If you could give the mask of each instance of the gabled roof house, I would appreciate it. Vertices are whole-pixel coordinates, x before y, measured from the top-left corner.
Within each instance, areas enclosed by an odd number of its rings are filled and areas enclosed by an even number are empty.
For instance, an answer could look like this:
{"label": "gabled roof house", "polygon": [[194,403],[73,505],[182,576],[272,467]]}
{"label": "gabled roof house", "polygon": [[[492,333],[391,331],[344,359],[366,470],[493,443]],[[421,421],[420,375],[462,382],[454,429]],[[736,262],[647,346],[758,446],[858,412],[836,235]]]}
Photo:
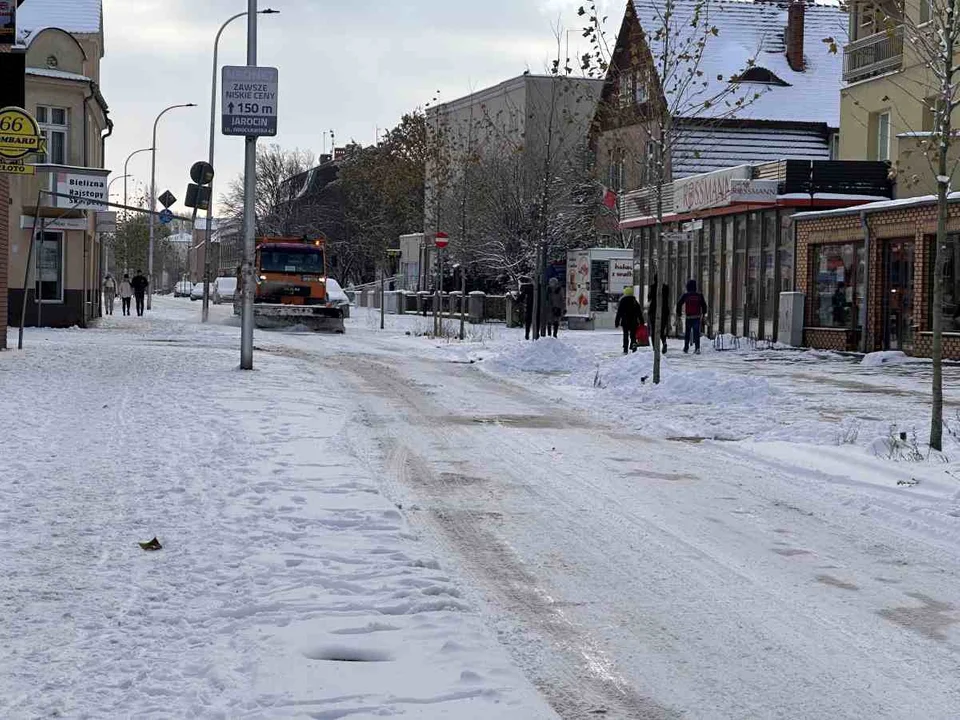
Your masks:
{"label": "gabled roof house", "polygon": [[839,123],[842,59],[823,39],[844,42],[848,17],[835,0],[802,0],[775,2],[768,0],[629,0],[611,59],[592,133],[600,175],[614,190],[631,190],[650,183],[654,172],[660,118],[669,117],[671,132],[665,143],[665,181],[734,166],[791,158],[813,160],[830,159]]}

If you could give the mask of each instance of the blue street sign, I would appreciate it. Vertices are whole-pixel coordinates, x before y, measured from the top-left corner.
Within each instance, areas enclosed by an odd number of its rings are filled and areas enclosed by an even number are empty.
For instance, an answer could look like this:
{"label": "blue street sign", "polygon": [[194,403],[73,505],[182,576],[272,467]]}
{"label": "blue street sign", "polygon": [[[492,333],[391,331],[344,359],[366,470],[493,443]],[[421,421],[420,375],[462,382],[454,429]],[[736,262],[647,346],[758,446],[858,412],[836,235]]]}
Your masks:
{"label": "blue street sign", "polygon": [[158,218],[161,223],[166,224],[170,223],[174,218],[173,212],[168,209],[164,209],[159,213]]}

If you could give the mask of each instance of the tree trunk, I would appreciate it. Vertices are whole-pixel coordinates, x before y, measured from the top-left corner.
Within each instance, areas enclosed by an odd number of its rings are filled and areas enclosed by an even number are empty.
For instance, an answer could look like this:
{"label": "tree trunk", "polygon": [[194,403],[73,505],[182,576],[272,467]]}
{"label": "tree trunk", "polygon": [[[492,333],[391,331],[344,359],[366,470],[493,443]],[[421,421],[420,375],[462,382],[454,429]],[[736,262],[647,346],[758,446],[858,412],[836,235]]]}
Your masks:
{"label": "tree trunk", "polygon": [[953,3],[948,3],[943,35],[943,57],[944,69],[941,104],[939,112],[938,205],[938,217],[937,232],[933,256],[934,268],[932,314],[932,362],[933,366],[931,423],[929,444],[932,449],[942,452],[943,446],[942,328],[943,324],[943,262],[945,254],[949,183],[948,168],[948,155],[951,138],[951,114],[953,98],[953,76],[954,72],[953,39],[955,28],[955,12]]}

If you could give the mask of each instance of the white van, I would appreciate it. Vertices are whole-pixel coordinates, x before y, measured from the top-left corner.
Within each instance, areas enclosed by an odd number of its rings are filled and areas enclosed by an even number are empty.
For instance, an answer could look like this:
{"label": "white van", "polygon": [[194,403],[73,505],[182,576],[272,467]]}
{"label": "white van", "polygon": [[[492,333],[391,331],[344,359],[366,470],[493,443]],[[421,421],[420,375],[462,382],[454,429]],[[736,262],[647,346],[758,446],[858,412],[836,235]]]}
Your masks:
{"label": "white van", "polygon": [[237,287],[237,278],[229,276],[221,276],[216,279],[213,285],[212,293],[213,303],[218,304],[226,302],[233,302]]}

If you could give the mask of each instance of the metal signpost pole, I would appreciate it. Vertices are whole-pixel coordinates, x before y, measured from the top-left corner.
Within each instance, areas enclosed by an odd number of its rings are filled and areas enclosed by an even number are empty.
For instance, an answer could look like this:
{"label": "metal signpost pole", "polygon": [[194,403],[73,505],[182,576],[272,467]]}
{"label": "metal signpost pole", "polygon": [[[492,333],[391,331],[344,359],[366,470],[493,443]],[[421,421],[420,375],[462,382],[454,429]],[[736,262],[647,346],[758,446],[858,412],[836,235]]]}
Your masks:
{"label": "metal signpost pole", "polygon": [[[253,368],[254,299],[255,281],[253,263],[255,251],[255,233],[256,223],[255,212],[256,158],[257,136],[246,136],[245,141],[244,202],[244,246],[242,286],[241,369],[249,370]],[[248,30],[247,65],[254,68],[257,63],[257,0],[248,0]]]}
{"label": "metal signpost pole", "polygon": [[385,327],[385,269],[383,265],[381,265],[380,274],[380,328],[382,331]]}
{"label": "metal signpost pole", "polygon": [[168,112],[174,109],[184,107],[196,107],[192,103],[169,106],[158,114],[153,125],[153,130],[151,152],[151,187],[149,205],[150,218],[149,223],[148,275],[148,290],[146,308],[152,310],[152,297],[154,290],[153,268],[155,233],[156,185],[156,163],[157,129],[160,119]]}

